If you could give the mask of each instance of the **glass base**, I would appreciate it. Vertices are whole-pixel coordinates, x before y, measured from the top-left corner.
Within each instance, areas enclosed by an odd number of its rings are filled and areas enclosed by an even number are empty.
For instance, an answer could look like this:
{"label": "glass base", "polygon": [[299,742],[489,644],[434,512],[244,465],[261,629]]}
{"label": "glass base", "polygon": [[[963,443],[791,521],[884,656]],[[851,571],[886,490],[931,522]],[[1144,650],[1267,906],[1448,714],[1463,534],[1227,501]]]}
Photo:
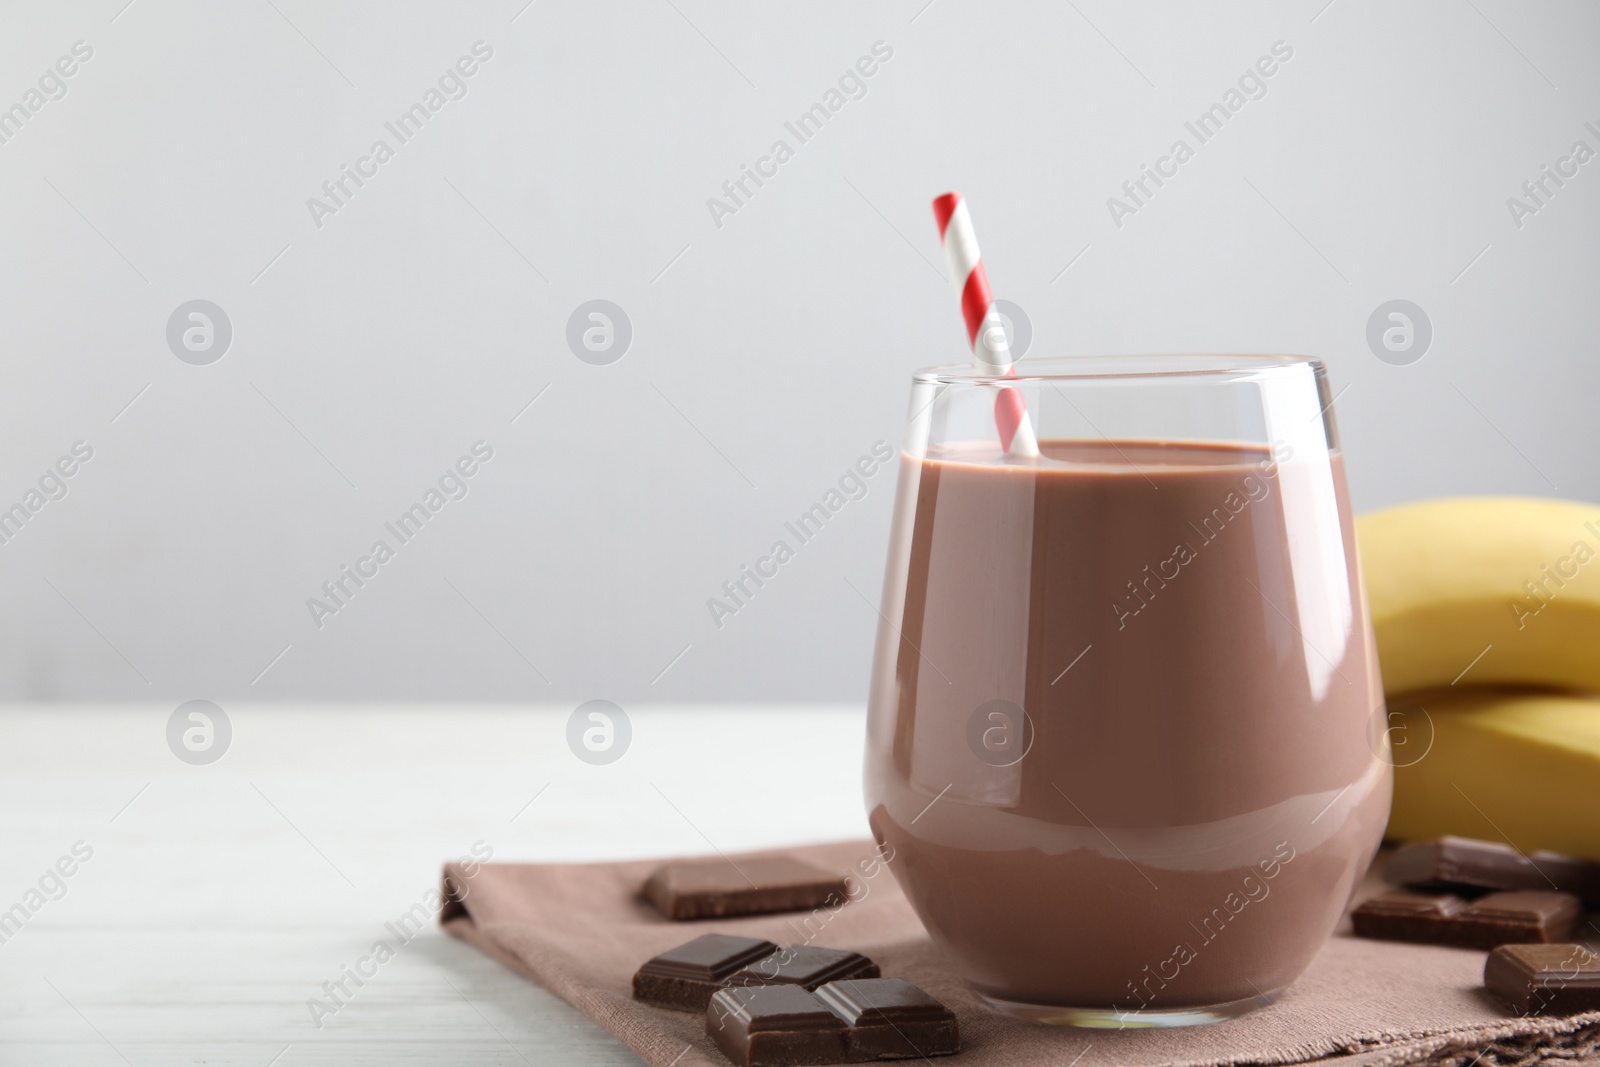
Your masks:
{"label": "glass base", "polygon": [[1054,1025],[1104,1029],[1172,1028],[1215,1023],[1236,1017],[1269,1005],[1277,999],[1282,990],[1274,990],[1267,993],[1238,1000],[1211,1005],[1123,1010],[1112,1008],[1090,1008],[1035,1004],[1012,1001],[980,993],[984,1000],[999,1011],[1026,1020]]}

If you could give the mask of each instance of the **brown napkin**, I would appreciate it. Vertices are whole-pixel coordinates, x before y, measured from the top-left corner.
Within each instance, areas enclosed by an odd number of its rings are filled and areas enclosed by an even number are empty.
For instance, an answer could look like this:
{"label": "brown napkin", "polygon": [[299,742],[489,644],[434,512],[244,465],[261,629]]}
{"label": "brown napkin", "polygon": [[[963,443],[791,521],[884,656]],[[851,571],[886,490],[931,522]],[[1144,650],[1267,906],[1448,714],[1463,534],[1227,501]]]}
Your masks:
{"label": "brown napkin", "polygon": [[[949,971],[887,869],[860,881],[866,893],[837,911],[673,923],[639,898],[640,887],[661,861],[556,865],[487,864],[468,876],[458,863],[445,866],[443,928],[558,994],[598,1021],[654,1067],[727,1064],[705,1035],[702,1016],[652,1007],[631,1000],[631,975],[644,959],[709,931],[859,950],[877,961],[886,976],[905,976],[948,1004],[959,1016],[964,1048],[959,1066],[1020,1065],[1219,1067],[1232,1064],[1288,1064],[1341,1055],[1340,1067],[1388,1067],[1395,1064],[1434,1063],[1478,1067],[1600,1054],[1600,1011],[1579,1016],[1517,1019],[1481,989],[1484,952],[1361,940],[1342,931],[1326,945],[1303,977],[1274,1005],[1227,1022],[1175,1030],[1080,1030],[1022,1022],[994,1012]],[[870,841],[798,848],[781,852],[842,874],[872,855]],[[1380,888],[1370,875],[1363,896]]]}

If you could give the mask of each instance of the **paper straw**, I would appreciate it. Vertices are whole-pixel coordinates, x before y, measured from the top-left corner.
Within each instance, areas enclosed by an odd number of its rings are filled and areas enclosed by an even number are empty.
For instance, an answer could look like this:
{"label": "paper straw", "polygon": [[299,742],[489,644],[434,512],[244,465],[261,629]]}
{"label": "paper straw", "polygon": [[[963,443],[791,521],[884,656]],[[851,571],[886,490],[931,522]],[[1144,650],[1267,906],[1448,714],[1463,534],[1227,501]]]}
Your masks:
{"label": "paper straw", "polygon": [[[981,367],[1005,377],[1014,377],[1014,368],[1002,321],[992,296],[966,202],[958,192],[948,192],[932,201],[951,279],[963,313],[974,360]],[[995,421],[1003,448],[1014,457],[1038,457],[1039,449],[1021,391],[1012,386],[1002,385],[995,398]]]}

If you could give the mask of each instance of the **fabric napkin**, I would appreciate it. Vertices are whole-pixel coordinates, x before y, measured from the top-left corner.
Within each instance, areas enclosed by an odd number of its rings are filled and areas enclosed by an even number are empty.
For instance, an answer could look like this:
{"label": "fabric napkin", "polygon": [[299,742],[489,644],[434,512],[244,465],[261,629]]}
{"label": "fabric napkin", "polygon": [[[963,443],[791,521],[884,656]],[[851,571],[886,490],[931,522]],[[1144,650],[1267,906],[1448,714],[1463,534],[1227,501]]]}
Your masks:
{"label": "fabric napkin", "polygon": [[[1517,1017],[1482,990],[1483,951],[1360,940],[1343,928],[1327,943],[1304,975],[1273,1005],[1222,1023],[1178,1029],[1083,1030],[1020,1021],[994,1011],[954,975],[934,948],[890,872],[880,866],[839,910],[677,923],[665,919],[638,895],[645,880],[663,860],[595,864],[484,864],[470,871],[455,863],[444,867],[442,927],[555,993],[610,1030],[652,1067],[726,1065],[726,1060],[704,1033],[704,1016],[654,1007],[631,1000],[631,975],[644,960],[704,932],[724,932],[789,944],[801,942],[860,951],[878,962],[885,976],[906,977],[949,1005],[959,1018],[964,1049],[951,1067],[1006,1065],[1223,1067],[1236,1064],[1295,1064],[1337,1055],[1340,1067],[1388,1067],[1422,1063],[1451,1067],[1489,1067],[1600,1055],[1600,1012],[1568,1017]],[[730,856],[788,855],[843,874],[873,855],[871,842],[862,841]],[[1357,899],[1382,888],[1371,874]]]}

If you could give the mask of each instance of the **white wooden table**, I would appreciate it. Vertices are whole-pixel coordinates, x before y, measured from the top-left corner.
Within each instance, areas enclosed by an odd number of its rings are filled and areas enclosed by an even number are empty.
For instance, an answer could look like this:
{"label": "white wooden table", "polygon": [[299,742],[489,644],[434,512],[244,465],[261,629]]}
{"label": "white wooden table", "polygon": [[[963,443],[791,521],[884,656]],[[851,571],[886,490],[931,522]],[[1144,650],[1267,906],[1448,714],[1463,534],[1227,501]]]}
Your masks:
{"label": "white wooden table", "polygon": [[[862,713],[839,707],[653,708],[631,710],[631,747],[615,764],[594,767],[577,759],[565,744],[568,709],[303,705],[228,707],[233,736],[224,758],[207,766],[187,766],[166,745],[168,706],[16,707],[0,710],[0,912],[19,904],[31,914],[0,925],[0,1065],[193,1064],[290,1067],[330,1064],[632,1064],[638,1060],[605,1032],[556,998],[429,925],[317,1026],[308,1002],[383,939],[397,943],[386,927],[424,897],[445,858],[489,847],[495,860],[580,860],[697,853],[867,836],[860,786]],[[771,763],[808,766],[806,787],[772,789]],[[58,881],[46,874],[78,844],[93,855]]]}

